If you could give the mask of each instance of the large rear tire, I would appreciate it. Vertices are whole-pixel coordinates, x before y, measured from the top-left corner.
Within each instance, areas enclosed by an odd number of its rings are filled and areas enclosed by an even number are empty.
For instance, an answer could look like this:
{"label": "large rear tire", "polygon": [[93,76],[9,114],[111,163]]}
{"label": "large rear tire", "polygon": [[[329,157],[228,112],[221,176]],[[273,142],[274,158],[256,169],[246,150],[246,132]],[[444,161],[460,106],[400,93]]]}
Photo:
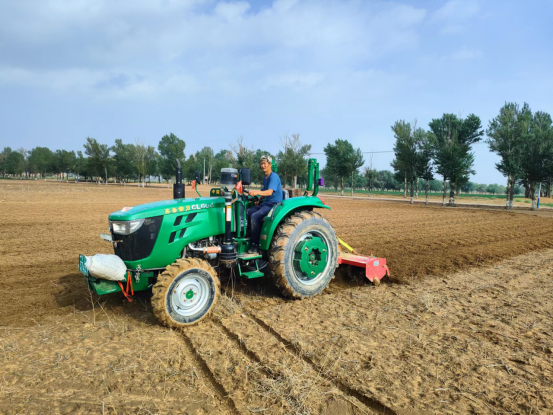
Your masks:
{"label": "large rear tire", "polygon": [[152,289],[153,294],[151,300],[154,315],[165,326],[176,328],[181,328],[195,324],[207,316],[216,304],[220,293],[220,282],[213,268],[205,261],[194,258],[184,258],[167,267],[165,271],[159,275],[157,280]]}
{"label": "large rear tire", "polygon": [[338,250],[338,242],[333,228],[329,222],[318,213],[311,211],[303,211],[286,218],[282,224],[276,229],[269,251],[269,265],[276,284],[284,295],[291,298],[301,298],[312,297],[322,292],[328,285],[334,275],[337,266]]}

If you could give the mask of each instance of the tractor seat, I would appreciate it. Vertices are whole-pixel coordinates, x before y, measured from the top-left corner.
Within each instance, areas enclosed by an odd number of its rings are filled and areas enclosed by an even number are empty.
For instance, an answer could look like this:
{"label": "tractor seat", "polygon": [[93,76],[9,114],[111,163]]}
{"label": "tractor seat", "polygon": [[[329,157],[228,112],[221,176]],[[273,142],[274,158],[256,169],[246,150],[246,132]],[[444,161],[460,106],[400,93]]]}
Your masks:
{"label": "tractor seat", "polygon": [[288,199],[289,197],[289,193],[287,189],[282,189],[283,199],[284,200]]}

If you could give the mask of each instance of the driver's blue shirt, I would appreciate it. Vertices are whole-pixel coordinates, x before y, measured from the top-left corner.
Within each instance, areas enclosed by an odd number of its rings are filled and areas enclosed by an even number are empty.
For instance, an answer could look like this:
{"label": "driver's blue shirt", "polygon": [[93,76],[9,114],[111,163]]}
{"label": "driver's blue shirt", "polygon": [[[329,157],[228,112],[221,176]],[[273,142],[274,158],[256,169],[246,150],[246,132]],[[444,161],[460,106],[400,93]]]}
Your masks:
{"label": "driver's blue shirt", "polygon": [[273,190],[273,194],[270,196],[265,196],[262,201],[262,205],[272,206],[282,201],[283,199],[283,195],[280,178],[275,172],[271,172],[271,174],[267,177],[263,176],[263,185],[261,190]]}

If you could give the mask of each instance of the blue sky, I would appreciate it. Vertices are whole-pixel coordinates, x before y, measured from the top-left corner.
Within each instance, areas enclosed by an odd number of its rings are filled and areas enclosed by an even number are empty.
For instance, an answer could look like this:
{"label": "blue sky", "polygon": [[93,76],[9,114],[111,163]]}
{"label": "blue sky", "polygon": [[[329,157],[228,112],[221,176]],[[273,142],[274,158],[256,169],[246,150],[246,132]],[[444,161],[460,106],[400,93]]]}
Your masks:
{"label": "blue sky", "polygon": [[[0,147],[27,148],[38,146],[79,150],[88,135],[111,145],[116,138],[156,145],[163,134],[171,132],[185,140],[187,155],[208,144],[216,150],[227,147],[241,135],[249,146],[277,153],[282,135],[296,133],[317,153],[337,138],[347,139],[364,151],[392,150],[394,138],[389,127],[398,119],[415,120],[423,127],[446,112],[479,115],[485,127],[505,101],[528,102],[532,109],[552,113],[553,74],[553,1],[464,0],[390,1],[261,1],[157,0],[112,1],[102,0],[21,0],[0,2]],[[482,144],[476,146],[476,182],[503,184],[504,179],[495,169],[496,157]],[[391,153],[373,155],[375,168],[390,169]]]}

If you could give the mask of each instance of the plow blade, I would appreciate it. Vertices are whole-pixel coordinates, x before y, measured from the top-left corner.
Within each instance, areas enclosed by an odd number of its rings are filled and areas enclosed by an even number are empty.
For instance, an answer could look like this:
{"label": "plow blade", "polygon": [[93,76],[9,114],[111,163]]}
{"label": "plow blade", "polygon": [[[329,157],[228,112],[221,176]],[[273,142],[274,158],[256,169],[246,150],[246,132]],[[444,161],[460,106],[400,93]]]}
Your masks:
{"label": "plow blade", "polygon": [[338,260],[338,264],[345,264],[366,269],[365,270],[365,275],[372,283],[378,284],[384,276],[389,276],[389,270],[386,264],[386,259],[382,258],[370,257],[363,256],[347,253],[339,253]]}

